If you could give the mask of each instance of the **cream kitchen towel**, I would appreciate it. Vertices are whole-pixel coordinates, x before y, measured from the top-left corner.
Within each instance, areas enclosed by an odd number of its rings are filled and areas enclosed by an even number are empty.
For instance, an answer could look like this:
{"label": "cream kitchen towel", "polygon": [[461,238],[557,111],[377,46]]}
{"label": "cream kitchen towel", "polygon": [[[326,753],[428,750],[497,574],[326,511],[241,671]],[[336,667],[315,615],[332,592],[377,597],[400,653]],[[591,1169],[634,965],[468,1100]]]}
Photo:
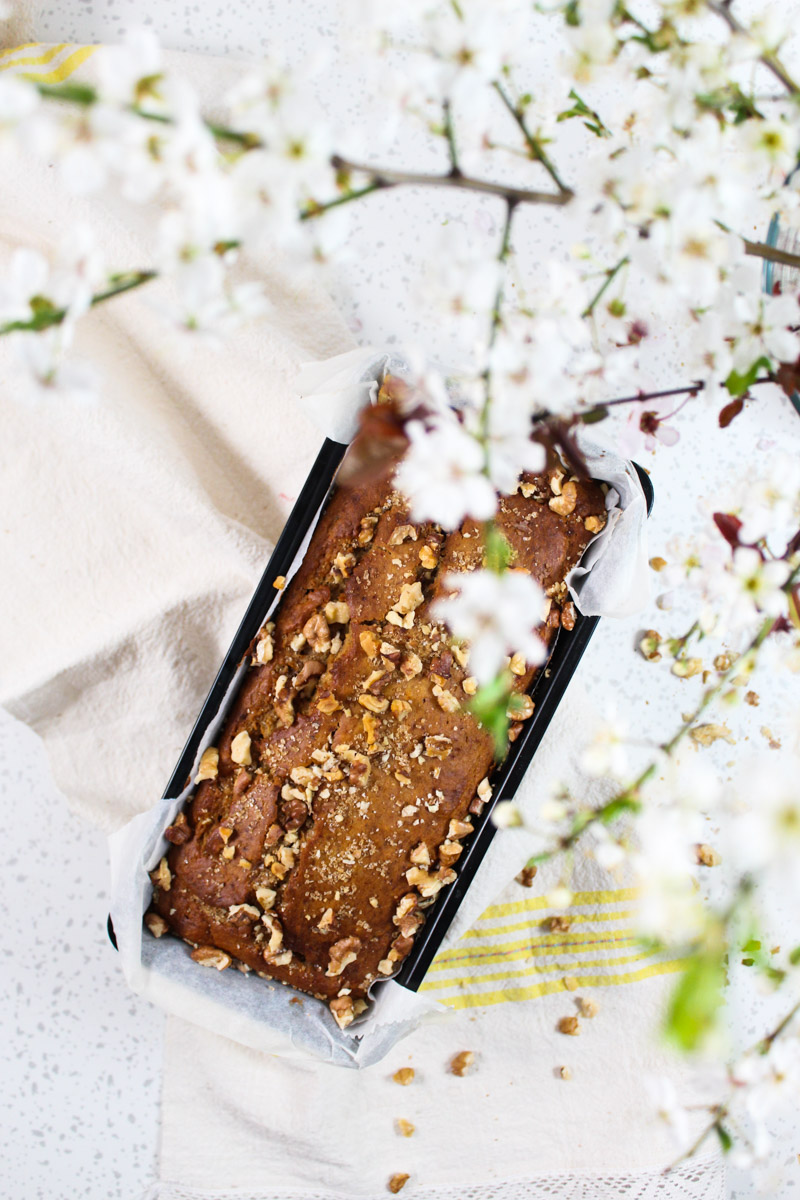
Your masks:
{"label": "cream kitchen towel", "polygon": [[[93,408],[18,405],[7,348],[0,340],[0,485],[4,647],[0,676],[0,700],[42,734],[57,780],[76,810],[111,829],[158,796],[321,437],[296,405],[291,382],[301,361],[349,349],[350,335],[311,280],[298,280],[277,255],[249,265],[266,282],[272,316],[235,336],[221,354],[170,331],[142,298],[132,295],[95,312],[77,347],[102,365],[105,398]],[[389,1174],[409,1172],[408,1196],[455,1197],[722,1195],[718,1166],[685,1171],[670,1192],[655,1172],[673,1153],[644,1098],[644,1076],[651,1067],[672,1069],[685,1097],[696,1093],[696,1082],[655,1052],[649,1035],[673,966],[637,959],[628,936],[630,896],[593,877],[579,887],[568,937],[553,943],[543,896],[512,886],[462,940],[445,948],[426,984],[453,1011],[395,1048],[387,1061],[362,1073],[257,1055],[175,1019],[168,1022],[160,1197],[320,1200],[384,1195]],[[90,219],[115,267],[141,267],[153,214],[104,200],[76,203],[58,190],[47,168],[24,163],[5,173],[0,242],[3,263],[18,244],[52,250],[77,219]],[[91,78],[92,48],[29,46],[0,60],[51,79]],[[235,63],[176,55],[170,65],[186,72],[210,100],[239,72]],[[578,1039],[555,1033],[555,1024],[588,989],[601,996],[598,1014]],[[462,1078],[446,1073],[448,1058],[463,1049],[477,1053],[473,1073]],[[408,1089],[391,1082],[391,1072],[409,1064],[418,1072]],[[411,1139],[398,1137],[394,1122],[401,1117],[418,1126]],[[554,762],[569,740],[561,725],[553,731]],[[569,972],[585,980],[574,994],[562,982]]]}

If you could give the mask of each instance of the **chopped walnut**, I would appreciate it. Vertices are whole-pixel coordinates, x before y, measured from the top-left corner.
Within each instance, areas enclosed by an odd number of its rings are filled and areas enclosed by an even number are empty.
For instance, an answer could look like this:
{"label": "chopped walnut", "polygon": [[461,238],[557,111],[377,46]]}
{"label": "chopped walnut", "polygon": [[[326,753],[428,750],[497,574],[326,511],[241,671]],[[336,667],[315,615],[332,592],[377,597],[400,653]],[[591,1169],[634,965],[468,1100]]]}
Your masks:
{"label": "chopped walnut", "polygon": [[435,568],[438,560],[434,549],[428,545],[423,545],[419,551],[419,557],[422,567],[427,570]]}
{"label": "chopped walnut", "polygon": [[565,1080],[569,1080],[572,1078],[572,1074],[570,1068],[566,1066],[562,1066],[558,1069],[560,1078]]}
{"label": "chopped walnut", "polygon": [[572,918],[565,915],[557,915],[548,919],[547,926],[551,932],[567,932],[571,928],[572,922]]}
{"label": "chopped walnut", "polygon": [[473,676],[468,676],[462,682],[462,688],[465,693],[470,696],[474,696],[477,692],[478,688],[478,682],[477,678]]}
{"label": "chopped walnut", "polygon": [[440,864],[445,867],[451,867],[458,859],[463,851],[463,847],[459,842],[447,840],[438,847],[438,859]]}
{"label": "chopped walnut", "polygon": [[435,897],[442,887],[452,883],[456,877],[455,872],[448,868],[440,868],[434,875],[421,868],[413,867],[406,872],[406,878],[410,886],[416,887],[422,897],[427,898]]}
{"label": "chopped walnut", "polygon": [[576,621],[576,611],[572,601],[568,601],[562,605],[561,614],[561,625],[565,630],[570,631],[574,628]]}
{"label": "chopped walnut", "polygon": [[422,584],[418,581],[412,584],[402,584],[400,597],[393,607],[395,611],[402,615],[408,614],[418,608],[423,602]]}
{"label": "chopped walnut", "polygon": [[283,929],[279,920],[270,912],[264,912],[261,917],[262,922],[270,934],[270,939],[265,954],[274,955],[279,951],[283,943]]}
{"label": "chopped walnut", "polygon": [[492,787],[487,777],[486,777],[479,782],[477,789],[477,797],[485,803],[491,799],[492,793]]}
{"label": "chopped walnut", "polygon": [[584,521],[584,527],[586,531],[595,534],[599,533],[605,526],[607,522],[605,514],[587,516]]}
{"label": "chopped walnut", "polygon": [[580,985],[580,981],[574,976],[564,976],[562,981],[566,990],[572,992],[577,990]]}
{"label": "chopped walnut", "polygon": [[474,830],[474,826],[469,822],[454,818],[450,820],[447,837],[451,839],[458,838],[471,834]]}
{"label": "chopped walnut", "polygon": [[347,966],[356,961],[358,952],[362,945],[361,939],[352,936],[343,938],[332,945],[329,950],[329,962],[326,974],[329,978],[341,975]]}
{"label": "chopped walnut", "polygon": [[356,558],[352,553],[338,552],[333,561],[334,568],[346,579],[350,572],[356,564]]}
{"label": "chopped walnut", "polygon": [[589,997],[581,997],[578,1002],[581,1015],[587,1019],[591,1019],[595,1017],[599,1011],[599,1007],[596,1001]]}
{"label": "chopped walnut", "polygon": [[199,946],[191,952],[191,956],[192,960],[201,965],[221,971],[229,967],[232,961],[230,956],[217,948],[210,946]]}
{"label": "chopped walnut", "polygon": [[509,704],[507,712],[507,716],[511,719],[519,721],[529,719],[534,710],[534,704],[530,696],[524,694],[513,696]]}
{"label": "chopped walnut", "polygon": [[526,672],[526,664],[524,656],[521,653],[517,652],[511,658],[509,665],[511,672],[518,676],[523,676]]}
{"label": "chopped walnut", "polygon": [[377,968],[379,973],[386,976],[390,976],[394,969],[394,963],[388,958],[380,961]]}
{"label": "chopped walnut", "polygon": [[164,835],[170,843],[178,845],[184,844],[190,840],[191,836],[191,829],[184,813],[180,812],[173,823],[164,831]]}
{"label": "chopped walnut", "polygon": [[340,996],[329,1001],[329,1008],[340,1029],[346,1029],[353,1021],[355,1017],[354,1003],[350,996]]}
{"label": "chopped walnut", "polygon": [[549,481],[551,490],[555,496],[560,496],[562,493],[562,482],[565,476],[564,471],[559,469],[552,474]]}
{"label": "chopped walnut", "polygon": [[408,1086],[413,1080],[415,1076],[415,1072],[413,1068],[408,1067],[404,1067],[397,1070],[392,1077],[393,1081],[402,1086]]}
{"label": "chopped walnut", "polygon": [[462,1051],[454,1056],[451,1060],[448,1069],[451,1074],[461,1077],[465,1076],[475,1060],[475,1054],[471,1051]]}
{"label": "chopped walnut", "polygon": [[286,577],[283,575],[279,575],[275,577],[272,587],[277,590],[281,591],[285,588],[286,584]]}
{"label": "chopped walnut", "polygon": [[397,546],[408,540],[417,541],[417,532],[413,525],[405,524],[395,528],[389,538],[389,546]]}
{"label": "chopped walnut", "polygon": [[338,710],[340,706],[336,698],[332,696],[321,697],[317,702],[317,708],[322,714],[329,715]]}
{"label": "chopped walnut", "polygon": [[416,865],[426,867],[430,866],[432,861],[430,851],[425,843],[419,843],[410,853],[410,861]]}
{"label": "chopped walnut", "polygon": [[537,873],[537,866],[525,866],[520,873],[515,877],[517,882],[522,886],[527,888],[531,888],[535,877]]}
{"label": "chopped walnut", "polygon": [[305,635],[300,631],[293,636],[290,640],[290,646],[293,651],[298,652],[302,651],[306,643]]}
{"label": "chopped walnut", "polygon": [[394,699],[391,703],[391,713],[399,720],[403,722],[413,709],[409,701]]}
{"label": "chopped walnut", "polygon": [[452,651],[455,658],[459,665],[464,669],[466,669],[469,657],[468,648],[464,645],[460,645],[457,643],[452,644]]}
{"label": "chopped walnut", "polygon": [[313,651],[325,654],[329,652],[331,645],[330,630],[325,616],[321,613],[316,613],[309,618],[303,627],[303,633]]}
{"label": "chopped walnut", "polygon": [[273,641],[271,633],[267,628],[259,633],[259,639],[255,647],[255,653],[253,659],[253,665],[263,665],[269,663],[273,657]]}
{"label": "chopped walnut", "polygon": [[325,605],[324,613],[326,621],[330,624],[347,624],[350,620],[350,614],[348,606],[344,601],[331,601]]}
{"label": "chopped walnut", "polygon": [[435,684],[432,690],[438,704],[442,710],[449,713],[453,713],[460,710],[460,704],[456,697],[450,692],[444,689],[439,684]]}
{"label": "chopped walnut", "polygon": [[256,899],[263,910],[267,911],[273,908],[276,899],[277,893],[274,889],[263,886],[258,886],[255,890]]}
{"label": "chopped walnut", "polygon": [[376,714],[380,714],[386,711],[389,706],[389,700],[385,698],[374,696],[370,694],[363,694],[358,696],[358,703],[371,712]]}
{"label": "chopped walnut", "polygon": [[411,1137],[415,1131],[415,1125],[404,1118],[398,1118],[396,1121],[396,1126],[398,1134],[404,1137]]}
{"label": "chopped walnut", "polygon": [[241,730],[233,739],[231,743],[230,752],[231,759],[237,764],[246,766],[252,764],[251,749],[251,739],[248,730]]}
{"label": "chopped walnut", "polygon": [[317,925],[317,930],[322,933],[328,932],[332,926],[334,918],[334,914],[333,909],[329,907],[326,909]]}
{"label": "chopped walnut", "polygon": [[362,648],[369,658],[373,658],[377,657],[379,652],[380,640],[371,630],[362,630],[359,636],[359,641]]}
{"label": "chopped walnut", "polygon": [[210,746],[202,754],[195,779],[196,784],[204,780],[210,780],[216,778],[218,774],[219,752],[216,747]]}
{"label": "chopped walnut", "polygon": [[452,750],[452,739],[445,735],[426,735],[424,741],[424,752],[426,756],[442,760],[448,757]]}
{"label": "chopped walnut", "polygon": [[166,921],[158,914],[151,912],[145,913],[144,921],[147,928],[154,938],[161,938],[168,931],[169,927]]}
{"label": "chopped walnut", "polygon": [[368,747],[376,746],[376,736],[378,724],[377,718],[372,714],[365,712],[362,717],[362,725],[367,737]]}
{"label": "chopped walnut", "polygon": [[694,742],[705,747],[709,746],[719,738],[735,746],[735,741],[727,724],[705,723],[692,728],[689,735]]}
{"label": "chopped walnut", "polygon": [[393,1173],[387,1185],[389,1191],[393,1194],[399,1193],[404,1187],[410,1177],[408,1173]]}
{"label": "chopped walnut", "polygon": [[575,483],[568,482],[563,485],[561,493],[550,498],[549,503],[550,509],[561,516],[568,516],[574,511],[577,501],[577,489]]}
{"label": "chopped walnut", "polygon": [[393,667],[399,663],[402,656],[401,649],[386,641],[382,641],[379,648],[379,653],[384,660]]}
{"label": "chopped walnut", "polygon": [[518,484],[517,490],[523,497],[527,499],[534,495],[536,488],[533,482],[523,481]]}
{"label": "chopped walnut", "polygon": [[561,1018],[557,1024],[557,1029],[560,1033],[571,1036],[577,1036],[580,1032],[579,1022],[577,1016],[567,1016]]}
{"label": "chopped walnut", "polygon": [[166,857],[162,857],[157,867],[150,872],[150,878],[153,884],[157,886],[163,891],[169,891],[171,886],[172,876],[167,861]]}
{"label": "chopped walnut", "polygon": [[357,539],[358,545],[363,547],[369,544],[372,540],[374,536],[374,530],[379,518],[371,515],[361,519],[360,526],[360,530]]}
{"label": "chopped walnut", "polygon": [[423,666],[421,659],[413,652],[408,652],[403,658],[400,664],[400,671],[406,679],[411,679],[422,672]]}

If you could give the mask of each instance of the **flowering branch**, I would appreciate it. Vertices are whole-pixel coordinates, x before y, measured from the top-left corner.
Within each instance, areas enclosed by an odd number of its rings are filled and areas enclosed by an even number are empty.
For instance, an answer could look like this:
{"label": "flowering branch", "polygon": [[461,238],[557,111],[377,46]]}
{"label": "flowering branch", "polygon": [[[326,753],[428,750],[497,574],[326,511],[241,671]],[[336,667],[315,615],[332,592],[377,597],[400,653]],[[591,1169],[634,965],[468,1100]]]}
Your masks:
{"label": "flowering branch", "polygon": [[[800,95],[800,88],[788,72],[776,55],[766,52],[760,55],[759,59],[762,63],[785,87],[794,96]],[[706,0],[709,10],[723,20],[734,33],[746,36],[749,32],[738,20],[731,11],[730,0]]]}
{"label": "flowering branch", "polygon": [[574,194],[571,188],[565,185],[549,157],[546,153],[540,140],[531,133],[527,125],[524,114],[524,110],[521,104],[514,104],[499,81],[495,80],[492,85],[508,111],[516,123],[522,135],[528,149],[531,158],[542,164],[562,194],[570,196]]}
{"label": "flowering branch", "polygon": [[[48,302],[39,298],[34,298],[33,306],[34,314],[29,320],[16,320],[0,325],[0,336],[16,332],[40,332],[64,322],[70,313],[67,308],[57,308]],[[158,271],[146,270],[111,276],[111,287],[92,295],[89,307],[95,307],[107,300],[140,287],[158,277]]]}

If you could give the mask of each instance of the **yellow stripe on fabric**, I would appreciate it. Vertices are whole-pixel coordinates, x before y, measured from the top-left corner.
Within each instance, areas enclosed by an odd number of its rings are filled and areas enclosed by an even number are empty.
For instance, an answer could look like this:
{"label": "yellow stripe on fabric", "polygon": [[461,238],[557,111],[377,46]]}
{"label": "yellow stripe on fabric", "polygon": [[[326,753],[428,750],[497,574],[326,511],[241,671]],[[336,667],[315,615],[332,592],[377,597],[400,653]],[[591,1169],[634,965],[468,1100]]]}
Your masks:
{"label": "yellow stripe on fabric", "polygon": [[0,64],[0,70],[5,70],[21,66],[36,65],[44,65],[48,63],[59,54],[66,49],[68,44],[65,43],[60,45],[53,47],[43,54],[16,59],[10,62]]}
{"label": "yellow stripe on fabric", "polygon": [[539,938],[530,938],[523,941],[488,946],[478,949],[457,946],[436,956],[428,972],[445,969],[456,963],[466,965],[493,957],[515,956],[524,957],[563,952],[568,955],[583,947],[608,944],[613,945],[632,941],[637,936],[632,929],[589,932],[574,935],[553,933]]}
{"label": "yellow stripe on fabric", "polygon": [[34,43],[26,43],[13,47],[2,50],[0,50],[0,60],[24,50],[31,49],[39,46],[43,43],[36,42]]}
{"label": "yellow stripe on fabric", "polygon": [[[585,914],[569,913],[570,925],[596,923],[605,923],[625,919],[629,919],[635,914],[630,908],[609,913],[599,913]],[[516,932],[535,927],[531,922],[526,921],[518,923],[496,926],[485,929],[473,927],[462,935],[462,939],[473,938],[489,938],[512,932]],[[550,917],[545,917],[541,921],[548,921]]]}
{"label": "yellow stripe on fabric", "polygon": [[[452,997],[440,997],[439,1002],[452,1009],[462,1009],[493,1006],[497,1004],[509,1002],[521,1002],[547,995],[563,990],[562,980],[552,980],[525,987],[510,988],[492,993],[463,994]],[[579,981],[583,987],[601,987],[616,986],[640,981],[653,977],[678,971],[684,968],[686,960],[676,960],[668,962],[653,964],[638,971],[612,976],[584,976]]]}
{"label": "yellow stripe on fabric", "polygon": [[97,50],[97,46],[93,45],[79,48],[67,57],[59,66],[49,73],[32,73],[26,72],[22,73],[23,77],[33,82],[45,84],[53,84],[62,82],[70,76]]}
{"label": "yellow stripe on fabric", "polygon": [[645,952],[606,959],[595,959],[578,962],[561,962],[536,964],[526,968],[480,974],[463,975],[429,981],[427,977],[419,990],[440,991],[458,986],[466,987],[493,982],[499,982],[536,975],[547,975],[559,973],[563,976],[577,977],[577,972],[587,970],[597,971],[598,967],[616,968],[620,966],[651,959],[652,955]]}
{"label": "yellow stripe on fabric", "polygon": [[[570,907],[614,903],[637,899],[639,891],[636,887],[610,890],[579,892],[573,894]],[[479,921],[523,912],[552,907],[548,902],[548,897],[547,895],[491,906],[482,913]]]}

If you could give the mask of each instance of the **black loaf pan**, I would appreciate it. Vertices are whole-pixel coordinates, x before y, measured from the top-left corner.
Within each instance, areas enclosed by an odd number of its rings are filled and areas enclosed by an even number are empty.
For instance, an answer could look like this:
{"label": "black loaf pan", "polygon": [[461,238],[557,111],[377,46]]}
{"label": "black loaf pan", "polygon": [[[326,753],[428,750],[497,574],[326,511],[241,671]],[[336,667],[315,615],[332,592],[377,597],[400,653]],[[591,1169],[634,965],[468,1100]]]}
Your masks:
{"label": "black loaf pan", "polygon": [[[415,937],[414,945],[394,980],[409,990],[418,990],[488,849],[496,830],[490,812],[499,801],[512,799],[574,673],[600,618],[577,613],[573,631],[559,630],[548,660],[535,679],[530,692],[535,702],[534,714],[526,721],[516,741],[510,745],[506,760],[491,774],[493,796],[480,816],[472,819],[476,827],[454,867],[458,877],[426,912],[426,921]],[[188,784],[199,745],[222,700],[276,596],[274,579],[287,574],[313,519],[325,501],[348,446],[326,439],[288,518],[271,557],[164,792],[165,798],[176,798]],[[655,495],[648,475],[638,464],[634,464],[645,496],[649,516]],[[108,935],[116,948],[113,924],[108,917]]]}

